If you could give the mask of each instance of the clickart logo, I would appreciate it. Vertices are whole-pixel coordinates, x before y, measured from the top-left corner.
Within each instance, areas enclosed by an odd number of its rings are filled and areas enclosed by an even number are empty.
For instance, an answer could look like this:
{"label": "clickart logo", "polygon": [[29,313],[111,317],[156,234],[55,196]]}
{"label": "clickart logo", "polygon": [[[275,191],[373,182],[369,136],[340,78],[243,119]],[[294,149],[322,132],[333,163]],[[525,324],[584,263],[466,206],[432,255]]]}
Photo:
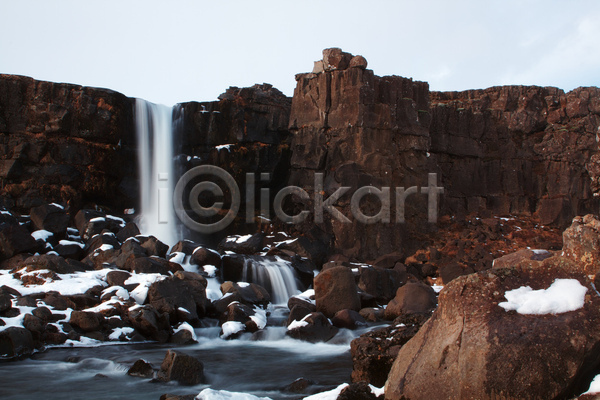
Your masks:
{"label": "clickart logo", "polygon": [[[395,220],[391,218],[392,203],[391,199],[392,187],[362,186],[350,194],[351,187],[341,186],[326,199],[324,193],[324,173],[314,173],[314,188],[312,196],[303,188],[296,186],[286,186],[276,193],[272,204],[267,204],[271,197],[269,188],[260,188],[261,208],[268,213],[271,207],[278,219],[285,223],[296,224],[306,222],[312,216],[314,223],[323,223],[325,214],[339,222],[349,224],[354,220],[364,224],[387,223],[405,223],[404,210],[407,197],[418,193],[419,189],[416,185],[408,188],[394,186],[395,200]],[[173,204],[176,215],[189,229],[205,234],[215,233],[224,229],[236,218],[241,206],[241,191],[235,179],[224,169],[211,165],[204,165],[190,169],[179,180],[176,185],[173,198]],[[437,174],[429,173],[426,186],[420,187],[420,193],[427,195],[428,222],[437,223],[439,195],[445,190],[437,185]],[[246,173],[245,189],[246,222],[253,223],[255,218],[255,205],[256,173]],[[294,215],[290,215],[284,210],[283,203],[288,196],[296,196],[304,202],[314,204],[312,210],[305,209]],[[379,200],[380,206],[378,212],[373,215],[367,215],[360,209],[361,200],[368,196],[374,196]],[[344,214],[333,205],[342,197],[350,196],[350,216]],[[267,172],[260,175],[262,181],[270,179]],[[203,204],[208,198],[211,204]]]}

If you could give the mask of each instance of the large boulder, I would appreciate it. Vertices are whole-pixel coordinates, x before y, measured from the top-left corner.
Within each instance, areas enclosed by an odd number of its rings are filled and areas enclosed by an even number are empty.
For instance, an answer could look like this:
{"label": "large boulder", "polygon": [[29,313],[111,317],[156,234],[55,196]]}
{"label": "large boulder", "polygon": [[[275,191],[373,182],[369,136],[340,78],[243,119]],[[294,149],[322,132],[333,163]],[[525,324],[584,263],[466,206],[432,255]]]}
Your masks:
{"label": "large boulder", "polygon": [[200,280],[180,279],[177,277],[171,277],[155,282],[149,287],[147,299],[148,303],[152,306],[160,313],[167,313],[172,324],[179,322],[189,322],[193,324],[198,324],[200,319],[205,315],[207,302],[205,287]]}
{"label": "large boulder", "polygon": [[600,220],[594,215],[589,214],[583,217],[578,216],[574,218],[570,227],[563,232],[563,251],[565,256],[574,260],[577,264],[582,272],[589,274],[594,274],[600,271]]}
{"label": "large boulder", "polygon": [[196,385],[204,382],[205,381],[203,364],[197,359],[189,355],[171,350],[168,350],[162,363],[161,368],[157,376],[159,380],[167,382],[173,380],[178,382],[183,385]]}
{"label": "large boulder", "polygon": [[32,335],[29,330],[19,327],[10,327],[0,332],[0,358],[4,357],[8,358],[17,357],[25,355],[30,355],[35,349]]}
{"label": "large boulder", "polygon": [[19,253],[32,252],[36,250],[38,246],[37,242],[25,228],[17,223],[0,223],[0,260],[8,259]]}
{"label": "large boulder", "polygon": [[65,235],[69,221],[69,215],[67,214],[62,206],[55,204],[46,204],[37,207],[33,207],[30,211],[30,215],[31,221],[35,230],[45,230],[58,235]]}
{"label": "large boulder", "polygon": [[326,342],[335,336],[338,332],[338,328],[334,327],[322,313],[318,312],[307,314],[301,321],[293,321],[288,327],[286,334],[293,338],[306,341],[313,343],[320,342]]}
{"label": "large boulder", "polygon": [[383,316],[390,321],[402,315],[419,314],[426,314],[431,312],[436,306],[436,295],[434,290],[429,286],[417,281],[412,281],[399,288],[396,293],[396,296],[388,303]]}
{"label": "large boulder", "polygon": [[350,269],[342,266],[338,266],[320,272],[314,279],[314,285],[316,305],[317,311],[321,312],[326,316],[330,318],[334,316],[340,310],[347,309],[357,311],[361,310],[361,303],[354,277]]}
{"label": "large boulder", "polygon": [[[507,398],[552,399],[575,397],[587,389],[600,364],[600,333],[597,322],[600,317],[600,300],[587,275],[577,272],[578,267],[567,258],[553,257],[540,262],[536,261],[512,268],[494,269],[458,278],[447,285],[440,294],[438,308],[413,339],[401,348],[386,382],[385,399],[447,399],[466,398],[489,399]],[[525,314],[504,309],[512,305],[507,299],[514,301],[515,294],[531,291],[525,287],[518,292],[506,293],[527,286],[535,290],[548,289],[556,279],[568,279],[569,284],[575,288],[549,298],[555,306],[567,305],[561,301],[577,291],[583,307],[568,311],[559,308],[541,309],[539,297],[533,304],[542,314]],[[533,312],[534,310],[516,308],[522,312]],[[581,285],[588,290],[584,297]]]}

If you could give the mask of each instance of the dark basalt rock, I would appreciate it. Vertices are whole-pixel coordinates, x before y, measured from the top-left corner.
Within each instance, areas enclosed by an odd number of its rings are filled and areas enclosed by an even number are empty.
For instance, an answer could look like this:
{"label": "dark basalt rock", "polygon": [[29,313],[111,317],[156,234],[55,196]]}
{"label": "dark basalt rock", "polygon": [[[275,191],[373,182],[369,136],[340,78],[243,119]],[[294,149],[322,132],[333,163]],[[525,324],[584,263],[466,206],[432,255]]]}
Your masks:
{"label": "dark basalt rock", "polygon": [[168,350],[166,355],[161,365],[161,369],[158,373],[157,380],[167,382],[174,380],[183,385],[196,385],[204,382],[205,381],[203,364],[198,359],[186,354],[172,350]]}

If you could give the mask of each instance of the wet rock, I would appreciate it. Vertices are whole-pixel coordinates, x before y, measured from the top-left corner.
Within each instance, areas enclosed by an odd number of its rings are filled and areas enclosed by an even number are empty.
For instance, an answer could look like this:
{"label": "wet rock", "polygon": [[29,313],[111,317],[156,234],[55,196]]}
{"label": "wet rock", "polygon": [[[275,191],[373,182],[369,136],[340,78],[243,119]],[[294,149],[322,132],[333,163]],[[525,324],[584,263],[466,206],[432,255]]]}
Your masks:
{"label": "wet rock", "polygon": [[291,308],[286,325],[290,325],[294,321],[300,321],[305,317],[313,312],[316,312],[316,307],[308,307],[302,304],[296,304]]}
{"label": "wet rock", "polygon": [[205,381],[203,364],[197,359],[189,355],[171,350],[168,350],[166,355],[161,365],[160,371],[158,372],[157,379],[164,382],[175,381],[183,385],[196,385],[204,382]]}
{"label": "wet rock", "polygon": [[45,230],[51,232],[60,237],[64,237],[66,233],[69,222],[69,217],[64,208],[54,204],[46,204],[37,207],[33,207],[30,211],[30,215],[31,221],[35,230]]}
{"label": "wet rock", "polygon": [[127,371],[127,375],[144,378],[152,378],[154,375],[154,370],[151,364],[142,359],[138,359]]}
{"label": "wet rock", "polygon": [[227,298],[229,302],[238,301],[244,304],[253,306],[254,305],[266,307],[271,300],[270,296],[266,289],[259,285],[252,283],[249,284],[245,283],[236,283],[229,281],[225,281],[221,286],[221,292],[225,295],[232,293]]}
{"label": "wet rock", "polygon": [[325,315],[319,312],[315,312],[308,315],[300,321],[288,327],[286,334],[292,338],[307,341],[312,343],[321,342],[325,342],[337,335],[338,329],[331,324]]}
{"label": "wet rock", "polygon": [[376,308],[371,307],[367,308],[364,308],[359,311],[359,314],[367,321],[372,322],[376,322],[381,320],[384,316],[384,310],[380,308]]}
{"label": "wet rock", "polygon": [[186,345],[196,343],[196,341],[190,331],[186,329],[181,329],[173,334],[169,340],[169,344],[170,343],[181,345]]}
{"label": "wet rock", "polygon": [[170,253],[183,253],[187,256],[191,256],[195,249],[202,247],[198,243],[185,239],[187,240],[182,240],[178,242],[171,248]]}
{"label": "wet rock", "polygon": [[[569,268],[571,260],[554,257],[540,262],[533,261],[529,266],[490,270],[458,278],[447,285],[440,294],[438,309],[412,340],[401,348],[386,383],[385,391],[387,399],[414,398],[471,398],[488,399],[501,397],[508,398],[571,398],[586,390],[595,373],[600,346],[600,337],[595,322],[600,316],[600,298],[595,295],[585,296],[583,308],[558,314],[526,315],[504,309],[498,305],[506,300],[504,293],[527,285],[535,290],[548,288],[556,279],[575,279],[587,288],[588,294],[594,291],[587,276]],[[515,365],[525,365],[528,367],[515,369]]]}
{"label": "wet rock", "polygon": [[[244,326],[244,331],[247,332],[253,333],[257,331],[261,328],[257,324],[251,317],[257,314],[252,308],[247,305],[235,302],[229,304],[226,310],[223,314],[221,318],[222,323],[234,321],[242,323]],[[220,333],[223,335],[223,332]]]}
{"label": "wet rock", "polygon": [[320,272],[314,279],[315,298],[317,311],[321,312],[328,317],[332,317],[340,310],[347,309],[359,311],[361,307],[358,291],[353,274],[348,268],[339,266]]}
{"label": "wet rock", "polygon": [[0,357],[10,358],[23,356],[32,354],[35,348],[33,339],[31,333],[27,329],[18,327],[10,327],[0,332]]}
{"label": "wet rock", "polygon": [[392,320],[402,315],[419,314],[426,314],[431,312],[436,306],[436,296],[435,292],[431,287],[420,282],[409,282],[397,290],[396,295],[388,304],[385,310],[384,315],[385,319]]}
{"label": "wet rock", "polygon": [[184,280],[173,277],[152,283],[148,291],[147,302],[160,313],[168,313],[171,323],[182,322],[189,322],[193,324],[198,324],[200,319],[205,315],[206,311],[207,301],[204,283],[198,280]]}
{"label": "wet rock", "polygon": [[252,255],[262,251],[265,234],[259,232],[255,234],[242,236],[238,235],[230,236],[225,238],[219,243],[218,248],[220,252],[231,251],[238,254],[243,254]]}
{"label": "wet rock", "polygon": [[315,382],[305,378],[299,378],[295,380],[295,381],[288,385],[283,388],[282,390],[286,392],[297,393],[301,394],[302,393],[306,393],[307,389],[311,386],[315,384]]}
{"label": "wet rock", "polygon": [[345,309],[337,312],[331,320],[333,325],[339,328],[354,329],[367,325],[365,320],[357,311]]}

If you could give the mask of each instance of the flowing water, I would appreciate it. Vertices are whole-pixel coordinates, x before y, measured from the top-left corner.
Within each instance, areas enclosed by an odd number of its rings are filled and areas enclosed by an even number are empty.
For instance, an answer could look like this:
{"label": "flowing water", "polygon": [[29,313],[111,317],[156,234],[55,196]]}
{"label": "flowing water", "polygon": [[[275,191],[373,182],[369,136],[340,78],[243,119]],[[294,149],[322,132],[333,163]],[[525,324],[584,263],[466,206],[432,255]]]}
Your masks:
{"label": "flowing water", "polygon": [[267,259],[259,261],[248,258],[244,260],[242,279],[245,282],[255,283],[265,288],[271,295],[272,302],[275,304],[287,304],[289,298],[300,293],[297,283],[297,279],[293,268],[290,262],[280,259],[272,260]]}
{"label": "flowing water", "polygon": [[[359,333],[343,330],[329,343],[312,344],[287,338],[283,327],[269,327],[258,336],[249,334],[237,340],[223,340],[219,338],[219,326],[196,329],[198,344],[176,347],[166,344],[150,344],[112,345],[90,348],[55,348],[35,355],[30,359],[21,361],[0,363],[0,389],[3,399],[30,399],[34,398],[53,399],[134,399],[157,400],[163,393],[182,394],[197,394],[207,387],[217,390],[249,393],[274,399],[297,399],[308,395],[291,393],[282,390],[285,386],[302,377],[315,382],[310,392],[329,390],[341,383],[350,381],[351,365],[348,342]],[[154,383],[147,379],[127,376],[127,369],[138,359],[143,359],[151,363],[155,368],[159,368],[167,350],[172,348],[194,356],[203,361],[207,383],[194,386],[181,386],[175,383]]]}

